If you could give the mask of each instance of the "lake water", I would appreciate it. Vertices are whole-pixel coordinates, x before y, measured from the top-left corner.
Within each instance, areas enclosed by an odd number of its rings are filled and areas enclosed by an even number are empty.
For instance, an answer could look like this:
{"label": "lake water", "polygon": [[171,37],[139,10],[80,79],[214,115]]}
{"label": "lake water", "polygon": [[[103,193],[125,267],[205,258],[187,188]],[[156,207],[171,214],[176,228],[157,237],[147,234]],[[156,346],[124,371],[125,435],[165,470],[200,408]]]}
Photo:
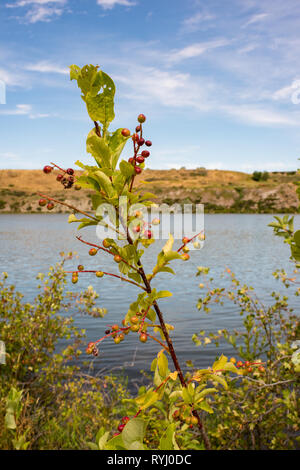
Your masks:
{"label": "lake water", "polygon": [[[235,214],[207,214],[205,218],[205,229],[206,239],[203,249],[191,253],[190,262],[175,261],[172,267],[179,275],[164,274],[160,275],[159,289],[166,289],[172,291],[174,297],[163,299],[159,302],[166,322],[177,325],[172,336],[180,361],[193,360],[197,366],[209,366],[218,352],[212,344],[204,348],[197,348],[191,340],[192,334],[203,329],[207,331],[216,331],[221,328],[233,329],[241,326],[241,318],[234,304],[227,304],[223,307],[215,306],[209,315],[198,311],[196,305],[201,292],[198,286],[200,278],[195,276],[198,266],[210,266],[212,275],[216,278],[224,272],[225,268],[230,268],[242,282],[254,287],[260,299],[266,303],[270,302],[270,293],[275,290],[282,291],[281,284],[273,278],[272,273],[276,268],[284,268],[291,271],[293,267],[289,259],[289,247],[283,244],[282,240],[274,236],[268,225],[273,219],[273,215]],[[76,251],[80,257],[72,262],[71,269],[76,268],[77,264],[84,264],[87,269],[99,268],[112,271],[115,267],[109,268],[110,257],[103,254],[94,258],[86,257],[88,247],[75,240],[76,227],[67,223],[68,216],[60,214],[23,214],[21,215],[0,215],[0,272],[5,271],[9,274],[9,283],[14,284],[25,296],[25,300],[31,300],[36,293],[36,283],[35,276],[40,272],[47,272],[48,268],[59,260],[59,252]],[[124,317],[130,303],[135,300],[138,288],[111,278],[96,279],[92,274],[80,275],[78,284],[74,286],[70,283],[70,290],[80,290],[92,284],[99,295],[99,306],[108,308],[108,314],[102,319],[96,319],[86,316],[75,316],[76,325],[87,330],[87,341],[93,341],[103,336],[107,324],[118,323]],[[91,359],[95,372],[124,371],[134,382],[140,375],[139,371],[144,368],[148,371],[148,365],[160,346],[151,340],[142,345],[135,334],[125,336],[125,341],[119,345],[115,345],[110,339],[102,343],[100,356]],[[146,251],[144,262],[146,269],[152,270],[156,257],[164,242],[158,241]],[[95,229],[91,227],[80,232],[85,239],[91,241],[96,240]],[[291,294],[289,303],[297,310],[299,300]],[[233,354],[228,346],[222,344],[221,351],[225,354]],[[295,226],[300,227],[300,215],[295,215]]]}

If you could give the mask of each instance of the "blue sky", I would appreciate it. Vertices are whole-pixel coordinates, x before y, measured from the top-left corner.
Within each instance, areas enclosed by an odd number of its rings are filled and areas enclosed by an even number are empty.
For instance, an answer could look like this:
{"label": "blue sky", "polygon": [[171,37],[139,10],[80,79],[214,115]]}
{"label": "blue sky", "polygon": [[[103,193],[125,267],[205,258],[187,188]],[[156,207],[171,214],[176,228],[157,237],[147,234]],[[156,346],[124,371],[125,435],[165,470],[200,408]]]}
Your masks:
{"label": "blue sky", "polygon": [[[148,162],[150,168],[161,169],[204,166],[208,168],[229,169],[251,172],[255,170],[293,170],[297,168],[300,153],[300,1],[294,0],[152,0],[0,0],[0,81],[6,85],[6,104],[0,104],[0,168],[40,168],[51,161],[70,167],[77,159],[90,161],[85,149],[85,139],[91,125],[75,82],[69,82],[68,65],[98,64],[116,83],[116,119],[110,126],[135,128],[137,114],[144,113],[147,117],[144,134],[154,142]],[[125,156],[131,156],[129,143],[125,150]]]}

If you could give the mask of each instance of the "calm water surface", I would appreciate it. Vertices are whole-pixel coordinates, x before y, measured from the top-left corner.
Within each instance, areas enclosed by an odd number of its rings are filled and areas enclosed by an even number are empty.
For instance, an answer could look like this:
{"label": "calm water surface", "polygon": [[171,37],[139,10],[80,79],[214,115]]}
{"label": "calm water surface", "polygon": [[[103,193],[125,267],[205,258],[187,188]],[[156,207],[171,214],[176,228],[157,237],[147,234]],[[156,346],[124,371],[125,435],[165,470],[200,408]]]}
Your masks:
{"label": "calm water surface", "polygon": [[[191,341],[191,336],[200,330],[215,331],[221,328],[238,328],[241,324],[241,319],[233,303],[220,308],[216,306],[209,315],[197,311],[196,304],[201,291],[198,287],[201,278],[195,276],[198,266],[210,266],[212,275],[217,278],[227,267],[234,271],[241,281],[254,287],[261,300],[270,303],[270,293],[275,290],[280,290],[280,285],[272,276],[272,272],[279,267],[291,270],[292,266],[289,260],[289,248],[279,239],[273,236],[271,228],[267,226],[273,219],[272,215],[225,214],[205,215],[205,225],[206,241],[202,250],[192,252],[191,261],[187,262],[175,261],[173,266],[178,275],[164,274],[160,275],[161,282],[158,288],[173,291],[173,297],[161,300],[160,305],[167,323],[175,324],[176,328],[173,334],[175,347],[181,360],[193,360],[197,366],[209,366],[218,352],[212,345],[199,349]],[[68,216],[49,214],[26,214],[22,215],[0,215],[0,272],[5,271],[9,273],[9,282],[14,284],[25,296],[25,300],[32,300],[37,291],[35,276],[40,272],[47,272],[48,268],[59,260],[59,251],[76,251],[80,257],[69,265],[71,269],[80,263],[91,268],[99,268],[99,260],[103,270],[109,269],[109,257],[103,255],[93,258],[86,259],[88,248],[75,239],[76,227],[67,223]],[[92,284],[100,295],[99,306],[108,308],[108,315],[102,319],[95,319],[85,316],[75,316],[76,325],[87,330],[87,341],[93,341],[104,335],[105,326],[119,321],[124,317],[130,303],[136,299],[137,288],[110,278],[97,279],[87,274],[80,276],[76,291]],[[157,344],[150,340],[143,346],[135,335],[129,335],[121,345],[117,346],[110,340],[102,344],[102,351],[98,358],[92,360],[95,371],[122,370],[133,379],[140,376],[139,371],[147,367],[157,350]],[[164,242],[159,241],[147,250],[145,256],[145,266],[152,270],[157,254]],[[85,239],[91,241],[96,240],[94,227],[81,232]],[[298,311],[298,299],[291,294],[289,303]],[[225,345],[221,345],[222,352],[229,354],[233,352]],[[295,226],[300,227],[300,216],[295,216]],[[75,289],[70,282],[70,291]]]}

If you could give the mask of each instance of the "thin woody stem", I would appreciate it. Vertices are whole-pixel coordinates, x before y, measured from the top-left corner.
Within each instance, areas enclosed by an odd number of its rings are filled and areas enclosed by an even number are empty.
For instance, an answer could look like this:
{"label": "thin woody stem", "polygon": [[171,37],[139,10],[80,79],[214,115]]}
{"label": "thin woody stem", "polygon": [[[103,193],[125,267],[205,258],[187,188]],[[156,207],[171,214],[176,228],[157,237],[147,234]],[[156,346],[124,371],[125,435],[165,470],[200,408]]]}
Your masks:
{"label": "thin woody stem", "polygon": [[[102,271],[104,275],[106,275],[111,276],[119,279],[123,281],[127,282],[140,288],[141,289],[146,291],[146,289],[144,287],[137,283],[121,276],[115,274]],[[95,273],[99,271],[93,270],[84,270],[82,271],[65,271],[65,273],[73,274],[75,273],[79,274],[80,273]]]}
{"label": "thin woody stem", "polygon": [[[100,220],[86,212],[79,209],[74,206],[61,201],[40,193],[38,193],[38,195],[48,200],[64,206],[69,208],[76,212],[86,216],[91,219],[97,221],[98,223],[102,222]],[[123,236],[117,229],[107,224],[103,224],[105,227],[110,229]]]}
{"label": "thin woody stem", "polygon": [[[154,301],[153,305],[156,312],[165,338],[168,346],[168,349],[173,361],[173,363],[178,374],[181,385],[186,388],[187,386],[185,379],[176,354],[164,320],[163,315],[156,301]],[[192,414],[197,418],[198,422],[198,427],[201,433],[204,443],[206,450],[211,450],[210,442],[205,430],[203,424],[197,411],[192,409]],[[142,278],[146,288],[146,292],[150,294],[152,290],[149,282],[142,266],[140,260],[138,260],[139,272]],[[127,239],[129,244],[133,245],[133,241],[127,229]],[[123,226],[125,231],[124,224]]]}
{"label": "thin woody stem", "polygon": [[[83,243],[101,250],[106,252],[107,253],[112,255],[115,256],[115,253],[99,245],[94,244],[83,240],[82,238],[77,236],[76,238]],[[123,262],[129,266],[131,268],[139,272],[139,269],[134,266],[133,266],[129,263],[123,258],[121,256]]]}

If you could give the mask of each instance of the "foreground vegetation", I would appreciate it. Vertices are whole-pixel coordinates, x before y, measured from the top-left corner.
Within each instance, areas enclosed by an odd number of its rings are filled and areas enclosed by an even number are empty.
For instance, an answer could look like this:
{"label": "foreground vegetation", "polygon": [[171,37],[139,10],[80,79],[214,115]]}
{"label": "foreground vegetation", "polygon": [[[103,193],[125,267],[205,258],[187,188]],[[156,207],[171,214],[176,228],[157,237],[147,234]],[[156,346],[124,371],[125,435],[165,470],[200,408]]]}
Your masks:
{"label": "foreground vegetation", "polygon": [[[0,449],[97,449],[114,434],[124,416],[132,417],[137,413],[138,405],[127,389],[127,382],[120,377],[93,375],[89,370],[89,361],[84,361],[86,342],[84,331],[78,330],[69,314],[78,311],[102,318],[106,311],[96,306],[97,296],[92,290],[76,295],[66,292],[66,278],[63,260],[49,271],[48,277],[39,276],[39,293],[32,304],[22,301],[22,295],[9,285],[4,274],[0,283],[0,337],[6,344],[6,364],[0,364]],[[214,281],[210,276],[208,268],[199,267],[201,294],[197,308],[206,312],[224,302],[234,302],[236,313],[242,315],[241,327],[236,331],[219,330],[212,332],[200,331],[192,338],[197,347],[215,344],[217,356],[225,341],[232,346],[233,363],[239,367],[242,374],[233,378],[226,377],[227,386],[216,382],[211,386],[219,391],[208,390],[207,405],[210,412],[202,416],[213,449],[294,449],[299,447],[299,396],[297,391],[299,367],[299,319],[288,306],[288,297],[273,293],[273,302],[268,307],[260,303],[252,289],[241,284],[230,271],[226,272],[227,280]],[[168,416],[173,407],[166,394],[156,405],[145,413],[147,424],[142,443],[150,449],[157,449],[168,425]],[[175,418],[174,423],[181,428],[176,437],[180,449],[204,449],[198,432],[181,411]],[[295,284],[280,270],[276,275],[288,286]],[[186,378],[191,377],[195,369],[192,363],[188,363]],[[141,398],[147,390],[143,385],[138,392]],[[166,439],[165,448],[170,445]]]}

